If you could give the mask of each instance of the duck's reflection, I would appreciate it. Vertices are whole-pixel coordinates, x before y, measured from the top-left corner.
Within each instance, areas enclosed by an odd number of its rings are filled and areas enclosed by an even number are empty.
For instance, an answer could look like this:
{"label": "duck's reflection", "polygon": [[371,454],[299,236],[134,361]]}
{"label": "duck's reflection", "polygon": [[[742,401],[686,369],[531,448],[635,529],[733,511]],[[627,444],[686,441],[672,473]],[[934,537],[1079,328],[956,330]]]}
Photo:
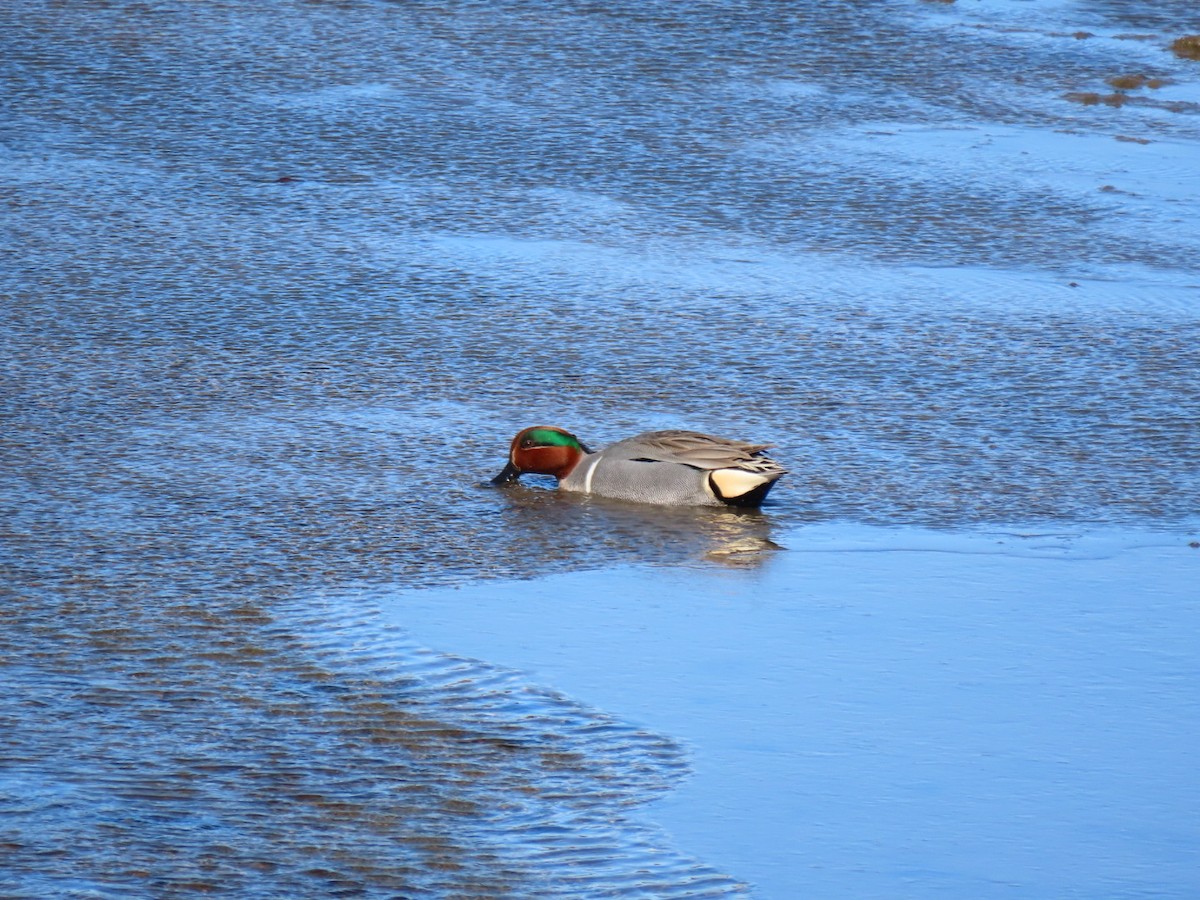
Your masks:
{"label": "duck's reflection", "polygon": [[769,517],[758,510],[750,510],[740,513],[732,511],[716,510],[707,532],[709,548],[702,557],[708,561],[731,567],[748,568],[759,566],[783,547],[771,538],[771,522]]}
{"label": "duck's reflection", "polygon": [[507,505],[502,513],[511,518],[511,527],[530,551],[557,557],[588,555],[588,549],[617,550],[642,562],[678,564],[700,560],[729,567],[749,568],[761,565],[782,547],[772,539],[772,520],[769,510],[701,507],[668,507],[625,502],[553,490],[553,483],[547,479],[547,485],[512,483],[499,488]]}

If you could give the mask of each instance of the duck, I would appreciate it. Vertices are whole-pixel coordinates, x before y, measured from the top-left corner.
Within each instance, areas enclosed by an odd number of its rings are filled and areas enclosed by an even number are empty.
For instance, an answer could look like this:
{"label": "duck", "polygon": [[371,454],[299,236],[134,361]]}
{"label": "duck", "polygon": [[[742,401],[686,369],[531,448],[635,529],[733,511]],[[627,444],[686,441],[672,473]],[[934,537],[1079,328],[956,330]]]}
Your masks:
{"label": "duck", "polygon": [[786,468],[763,454],[773,445],[745,442],[687,430],[648,431],[593,451],[570,432],[555,426],[532,426],[519,431],[511,442],[507,465],[491,482],[497,485],[508,484],[528,473],[555,476],[560,490],[641,503],[671,506],[759,507]]}

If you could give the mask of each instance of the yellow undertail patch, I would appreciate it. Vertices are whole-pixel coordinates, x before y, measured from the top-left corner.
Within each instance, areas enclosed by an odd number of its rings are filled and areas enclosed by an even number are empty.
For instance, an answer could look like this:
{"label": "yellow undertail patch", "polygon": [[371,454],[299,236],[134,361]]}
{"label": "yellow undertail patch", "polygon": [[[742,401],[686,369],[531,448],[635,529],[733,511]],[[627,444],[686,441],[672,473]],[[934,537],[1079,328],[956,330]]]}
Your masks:
{"label": "yellow undertail patch", "polygon": [[731,468],[729,469],[720,469],[710,472],[710,479],[714,488],[723,499],[732,499],[742,496],[759,487],[770,480],[759,474]]}

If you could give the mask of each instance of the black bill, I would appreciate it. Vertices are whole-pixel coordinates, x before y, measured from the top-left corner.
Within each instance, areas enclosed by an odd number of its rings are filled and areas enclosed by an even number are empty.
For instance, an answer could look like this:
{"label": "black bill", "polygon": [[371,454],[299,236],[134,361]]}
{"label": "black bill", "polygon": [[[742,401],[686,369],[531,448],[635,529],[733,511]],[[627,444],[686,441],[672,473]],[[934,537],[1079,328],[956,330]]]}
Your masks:
{"label": "black bill", "polygon": [[521,472],[510,460],[501,472],[490,481],[493,485],[500,485],[510,483],[517,480],[520,476]]}

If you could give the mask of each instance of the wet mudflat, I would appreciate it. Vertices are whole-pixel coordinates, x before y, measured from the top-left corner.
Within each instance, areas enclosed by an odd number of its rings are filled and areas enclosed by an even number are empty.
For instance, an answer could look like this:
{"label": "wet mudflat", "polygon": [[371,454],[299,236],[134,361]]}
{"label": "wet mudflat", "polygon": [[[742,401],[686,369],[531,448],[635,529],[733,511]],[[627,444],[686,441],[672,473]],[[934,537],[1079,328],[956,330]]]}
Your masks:
{"label": "wet mudflat", "polygon": [[[1189,5],[987,3],[816,4],[767,14],[761,5],[265,3],[4,3],[2,186],[2,537],[0,890],[14,896],[329,896],[722,896],[747,891],[744,876],[652,824],[645,805],[678,787],[691,765],[669,722],[629,721],[525,679],[384,638],[347,614],[344,597],[630,565],[714,565],[755,555],[800,527],[834,522],[957,529],[1090,523],[1185,534],[1200,499],[1198,271],[1198,64],[1169,51],[1189,26]],[[648,427],[693,427],[775,442],[792,472],[761,517],[641,511],[565,500],[535,485],[506,493],[485,487],[514,431],[536,421],[564,425],[596,445]]]}

